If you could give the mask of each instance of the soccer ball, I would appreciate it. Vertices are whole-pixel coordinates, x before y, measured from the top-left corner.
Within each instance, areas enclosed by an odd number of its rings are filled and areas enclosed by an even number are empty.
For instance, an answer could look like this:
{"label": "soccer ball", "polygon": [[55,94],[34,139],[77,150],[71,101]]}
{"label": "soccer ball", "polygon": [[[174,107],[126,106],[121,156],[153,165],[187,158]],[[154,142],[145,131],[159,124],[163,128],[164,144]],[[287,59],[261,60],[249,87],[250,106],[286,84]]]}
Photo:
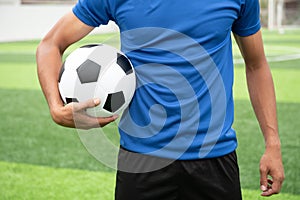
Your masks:
{"label": "soccer ball", "polygon": [[58,85],[60,94],[62,99],[65,104],[72,102],[82,102],[94,98],[100,98],[100,104],[94,108],[90,108],[86,110],[88,115],[96,117],[106,117],[121,113],[129,104],[134,94],[136,85],[135,72],[133,67],[130,61],[122,52],[111,46],[103,44],[93,44],[89,45],[86,45],[79,48],[72,52],[65,60],[60,70]]}

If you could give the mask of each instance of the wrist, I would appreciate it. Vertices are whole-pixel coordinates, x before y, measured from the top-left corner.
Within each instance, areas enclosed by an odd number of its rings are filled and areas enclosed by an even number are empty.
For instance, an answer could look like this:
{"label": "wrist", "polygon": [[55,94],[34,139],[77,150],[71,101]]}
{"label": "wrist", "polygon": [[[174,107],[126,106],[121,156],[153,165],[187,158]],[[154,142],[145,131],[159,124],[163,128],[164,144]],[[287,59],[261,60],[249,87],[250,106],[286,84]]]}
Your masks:
{"label": "wrist", "polygon": [[50,112],[52,118],[55,123],[60,124],[61,122],[61,117],[60,117],[61,115],[63,104],[57,104],[49,106]]}
{"label": "wrist", "polygon": [[275,156],[277,158],[281,158],[281,147],[280,142],[276,142],[275,144],[274,142],[272,143],[266,144],[265,149],[265,154],[272,155],[273,155],[273,157]]}
{"label": "wrist", "polygon": [[281,143],[279,137],[274,137],[276,138],[270,138],[266,140],[265,144],[265,148],[268,149],[279,149],[279,151],[281,147]]}
{"label": "wrist", "polygon": [[269,129],[262,129],[265,141],[265,148],[268,149],[279,149],[281,148],[281,144],[278,131],[278,128],[273,126],[268,126]]}

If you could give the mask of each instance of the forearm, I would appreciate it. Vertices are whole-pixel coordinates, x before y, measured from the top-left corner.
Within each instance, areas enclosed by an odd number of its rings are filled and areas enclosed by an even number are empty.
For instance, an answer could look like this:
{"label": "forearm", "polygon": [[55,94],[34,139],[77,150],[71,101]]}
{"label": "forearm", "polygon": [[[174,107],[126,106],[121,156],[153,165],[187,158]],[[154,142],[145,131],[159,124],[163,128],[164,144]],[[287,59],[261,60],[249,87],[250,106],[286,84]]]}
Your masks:
{"label": "forearm", "polygon": [[62,53],[61,50],[53,45],[51,45],[46,41],[42,41],[39,46],[37,50],[36,58],[37,62],[38,76],[42,90],[45,96],[49,106],[51,112],[58,106],[62,106],[63,104],[60,98],[58,88],[58,80],[60,68],[62,63],[61,62]]}
{"label": "forearm", "polygon": [[273,81],[271,73],[268,65],[266,61],[260,64],[263,66],[252,67],[246,67],[246,72],[248,88],[251,101],[253,107],[261,129],[264,137],[265,141],[266,148],[271,147],[275,147],[280,148],[280,142],[278,132],[278,126],[276,110],[276,101]]}
{"label": "forearm", "polygon": [[58,21],[41,42],[38,47],[36,55],[36,58],[38,70],[38,75],[41,87],[48,103],[52,117],[55,118],[55,114],[58,109],[62,107],[63,103],[61,100],[58,89],[58,82],[59,74],[62,63],[62,55],[65,49],[88,34],[93,28],[84,24],[71,12],[69,12]]}

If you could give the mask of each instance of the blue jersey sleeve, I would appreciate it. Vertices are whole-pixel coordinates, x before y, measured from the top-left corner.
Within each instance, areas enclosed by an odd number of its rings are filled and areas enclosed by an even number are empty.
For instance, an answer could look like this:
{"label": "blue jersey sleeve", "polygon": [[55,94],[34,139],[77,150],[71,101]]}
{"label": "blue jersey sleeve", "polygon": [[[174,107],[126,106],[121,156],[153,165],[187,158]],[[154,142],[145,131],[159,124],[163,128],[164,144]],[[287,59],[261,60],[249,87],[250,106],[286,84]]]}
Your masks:
{"label": "blue jersey sleeve", "polygon": [[258,31],[259,31],[261,27],[260,22],[260,9],[259,0],[244,0],[244,2],[242,2],[240,13],[238,18],[234,23],[232,27],[232,31],[236,34],[240,36],[248,36],[254,34]]}
{"label": "blue jersey sleeve", "polygon": [[113,20],[112,7],[111,3],[115,2],[111,0],[79,0],[75,6],[73,8],[73,13],[84,23],[90,26],[97,27],[101,25],[105,25],[110,21],[108,20]]}

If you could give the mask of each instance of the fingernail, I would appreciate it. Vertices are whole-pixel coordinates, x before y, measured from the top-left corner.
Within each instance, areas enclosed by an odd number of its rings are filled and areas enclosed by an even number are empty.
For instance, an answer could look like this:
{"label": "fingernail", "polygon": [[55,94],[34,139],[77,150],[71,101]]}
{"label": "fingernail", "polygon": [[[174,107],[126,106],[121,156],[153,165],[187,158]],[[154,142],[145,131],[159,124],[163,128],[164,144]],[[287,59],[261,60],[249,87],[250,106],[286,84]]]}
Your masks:
{"label": "fingernail", "polygon": [[119,116],[120,115],[115,115],[114,114],[113,119],[117,119]]}
{"label": "fingernail", "polygon": [[94,99],[94,104],[97,105],[101,102],[100,101],[97,97],[97,99]]}
{"label": "fingernail", "polygon": [[266,191],[267,189],[267,187],[263,185],[260,186],[261,191]]}

